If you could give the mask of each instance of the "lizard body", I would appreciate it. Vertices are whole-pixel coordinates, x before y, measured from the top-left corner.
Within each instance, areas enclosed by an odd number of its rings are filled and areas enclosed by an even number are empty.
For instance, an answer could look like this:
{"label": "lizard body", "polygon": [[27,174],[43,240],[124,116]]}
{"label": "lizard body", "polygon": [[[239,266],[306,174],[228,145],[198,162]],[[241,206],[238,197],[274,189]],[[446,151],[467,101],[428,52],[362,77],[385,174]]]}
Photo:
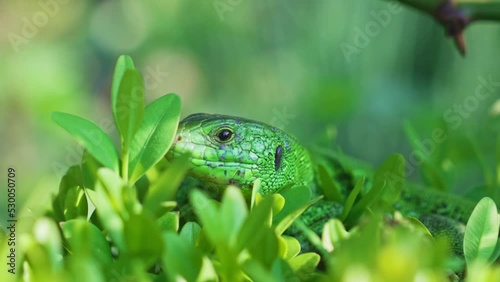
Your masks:
{"label": "lizard body", "polygon": [[[261,194],[277,193],[284,186],[297,184],[309,186],[315,190],[314,167],[310,154],[294,137],[275,127],[260,122],[238,117],[204,114],[193,114],[181,121],[173,144],[166,157],[170,159],[185,153],[191,153],[191,168],[189,174],[209,186],[222,189],[231,184],[239,186],[243,191],[248,196],[256,179],[261,179]],[[434,234],[446,233],[459,224],[465,224],[474,207],[473,203],[459,197],[442,193],[436,190],[410,187],[405,187],[394,207],[405,215],[419,218],[429,229]],[[340,216],[343,206],[332,202],[321,201],[306,210],[302,217],[304,223],[317,233],[321,232],[322,225],[328,218]],[[462,238],[453,238],[453,245],[460,245]],[[451,230],[452,236],[460,237],[455,230]]]}

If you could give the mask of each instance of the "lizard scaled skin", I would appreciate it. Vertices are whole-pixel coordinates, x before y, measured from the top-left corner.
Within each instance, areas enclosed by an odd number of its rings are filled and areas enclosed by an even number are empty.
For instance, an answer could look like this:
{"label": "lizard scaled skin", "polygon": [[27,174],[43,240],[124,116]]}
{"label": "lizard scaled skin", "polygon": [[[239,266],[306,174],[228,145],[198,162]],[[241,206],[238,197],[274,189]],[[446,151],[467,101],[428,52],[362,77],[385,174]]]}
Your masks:
{"label": "lizard scaled skin", "polygon": [[[261,181],[261,194],[277,193],[282,187],[293,184],[315,186],[313,163],[307,150],[292,136],[275,127],[259,122],[239,117],[205,114],[192,114],[180,122],[174,143],[167,155],[168,160],[185,153],[191,153],[191,167],[189,175],[199,180],[205,185],[215,188],[220,191],[230,184],[240,187],[246,195],[250,194],[253,183],[258,177]],[[450,233],[456,253],[461,253],[461,232],[458,225],[465,224],[474,207],[473,203],[459,197],[428,189],[404,187],[399,200],[394,207],[405,215],[419,218],[433,234]],[[319,233],[328,218],[339,216],[342,210],[341,206],[333,202],[321,201],[305,211],[300,219],[314,231]]]}
{"label": "lizard scaled skin", "polygon": [[261,190],[263,194],[273,193],[287,184],[301,184],[308,185],[313,183],[313,168],[309,154],[297,141],[294,137],[276,128],[263,123],[245,119],[219,115],[193,114],[180,122],[175,141],[167,156],[173,157],[187,152],[191,153],[192,168],[190,174],[209,185],[224,188],[231,183],[238,186],[247,192],[251,190],[254,181],[258,178],[262,180]]}

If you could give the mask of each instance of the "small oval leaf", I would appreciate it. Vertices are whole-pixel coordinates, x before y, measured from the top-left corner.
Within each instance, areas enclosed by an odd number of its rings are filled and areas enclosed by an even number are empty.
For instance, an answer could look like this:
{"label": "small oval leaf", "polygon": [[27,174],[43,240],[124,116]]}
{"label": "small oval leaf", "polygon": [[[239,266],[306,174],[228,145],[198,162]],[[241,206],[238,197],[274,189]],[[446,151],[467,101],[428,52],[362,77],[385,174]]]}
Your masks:
{"label": "small oval leaf", "polygon": [[134,64],[130,56],[126,55],[121,55],[118,59],[115,67],[112,84],[111,93],[111,97],[112,111],[114,115],[115,120],[118,120],[116,113],[118,112],[117,109],[118,93],[122,79],[126,71],[130,69],[134,70],[135,68]]}
{"label": "small oval leaf", "polygon": [[147,209],[153,213],[158,215],[158,214],[162,209],[162,203],[168,201],[175,200],[175,196],[180,185],[188,169],[189,161],[188,155],[184,155],[175,160],[169,168],[152,184],[147,193],[145,197],[144,204],[144,208]]}
{"label": "small oval leaf", "polygon": [[119,158],[115,147],[111,140],[105,132],[94,123],[86,119],[70,114],[59,112],[53,112],[51,118],[59,125],[74,137],[77,141],[81,143],[92,156],[103,165],[116,171],[119,169]]}
{"label": "small oval leaf", "polygon": [[163,251],[164,246],[160,228],[154,219],[146,214],[135,214],[130,216],[128,220],[125,222],[123,231],[126,247],[126,256],[143,260],[146,266],[151,266],[155,261],[159,259]]}
{"label": "small oval leaf", "polygon": [[112,261],[112,255],[110,246],[103,233],[94,225],[83,219],[74,219],[61,223],[63,234],[70,246],[70,251],[75,255],[82,256],[89,255],[100,263],[106,265]]}
{"label": "small oval leaf", "polygon": [[181,103],[179,97],[175,94],[168,94],[156,100],[147,106],[145,112],[144,119],[140,127],[130,145],[130,163],[129,168],[130,182],[133,183],[138,179],[150,168],[163,158],[173,142],[176,132],[179,120]]}
{"label": "small oval leaf", "polygon": [[470,217],[467,223],[464,238],[464,253],[466,261],[466,264],[470,266],[473,261],[480,260],[486,262],[492,257],[498,240],[499,224],[497,209],[494,201],[490,197],[485,197],[477,204]]}
{"label": "small oval leaf", "polygon": [[117,127],[120,133],[123,149],[124,151],[128,151],[128,147],[134,135],[140,127],[144,114],[145,103],[144,94],[144,89],[142,77],[139,71],[131,69],[127,69],[124,74],[118,90],[116,105],[115,113],[114,114]]}

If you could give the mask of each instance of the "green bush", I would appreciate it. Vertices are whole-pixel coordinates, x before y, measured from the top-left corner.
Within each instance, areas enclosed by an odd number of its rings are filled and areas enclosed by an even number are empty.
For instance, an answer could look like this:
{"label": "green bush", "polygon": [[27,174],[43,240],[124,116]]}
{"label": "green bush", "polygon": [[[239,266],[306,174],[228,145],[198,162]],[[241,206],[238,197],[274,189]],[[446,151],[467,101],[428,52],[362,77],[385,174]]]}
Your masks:
{"label": "green bush", "polygon": [[[65,113],[53,113],[52,119],[86,148],[81,164],[71,167],[61,180],[58,193],[54,195],[51,209],[43,216],[25,224],[26,228],[19,234],[18,263],[16,274],[2,273],[2,281],[18,280],[37,281],[412,281],[442,281],[459,279],[466,263],[468,281],[500,281],[500,268],[494,264],[500,253],[498,241],[499,219],[495,203],[487,197],[478,203],[465,229],[464,259],[452,254],[448,241],[442,238],[433,238],[425,226],[416,219],[404,217],[390,208],[398,198],[403,186],[402,181],[389,181],[397,164],[404,160],[398,155],[390,156],[374,175],[372,189],[360,196],[365,181],[362,177],[347,197],[342,196],[325,167],[318,167],[319,179],[325,198],[343,204],[343,212],[339,219],[331,219],[324,225],[321,237],[311,231],[299,218],[307,207],[315,204],[320,198],[313,199],[309,187],[295,186],[280,194],[261,196],[257,180],[250,199],[245,199],[238,188],[230,186],[224,192],[220,202],[210,198],[203,191],[193,190],[188,196],[197,220],[181,217],[176,201],[176,195],[187,171],[189,156],[184,156],[169,164],[163,157],[173,142],[179,119],[181,105],[178,95],[168,94],[145,106],[141,74],[135,69],[131,58],[122,55],[117,62],[111,93],[112,112],[120,135],[121,150],[119,154],[109,136],[91,121]],[[316,251],[303,253],[298,239],[284,234],[292,224],[304,233]],[[7,235],[3,234],[1,254],[5,259],[7,252]]]}

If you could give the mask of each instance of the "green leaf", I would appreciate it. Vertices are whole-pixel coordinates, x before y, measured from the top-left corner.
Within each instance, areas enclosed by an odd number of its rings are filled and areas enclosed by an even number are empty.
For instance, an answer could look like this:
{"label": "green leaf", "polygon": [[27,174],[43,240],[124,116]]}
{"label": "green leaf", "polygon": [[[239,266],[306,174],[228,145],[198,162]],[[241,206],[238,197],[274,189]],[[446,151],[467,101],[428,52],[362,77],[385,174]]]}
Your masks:
{"label": "green leaf", "polygon": [[174,200],[178,189],[188,169],[189,165],[189,155],[183,155],[183,156],[176,158],[170,167],[152,184],[147,193],[144,202],[144,208],[150,211],[156,215],[160,210],[161,212],[162,202]]}
{"label": "green leaf", "polygon": [[[496,187],[500,187],[500,134],[498,134],[496,142],[496,148],[495,155],[496,163],[495,172],[496,180],[495,182],[490,184],[488,188],[490,188],[488,190],[493,198],[494,199],[498,199],[499,192],[498,190],[500,189],[495,189]],[[483,169],[483,170],[485,174],[490,174],[489,169],[485,168],[487,169]]]}
{"label": "green leaf", "polygon": [[423,182],[428,184],[428,186],[432,187],[435,189],[442,191],[448,191],[446,183],[444,177],[437,167],[429,161],[424,161],[420,166],[420,171],[422,176]]}
{"label": "green leaf", "polygon": [[66,196],[69,190],[74,189],[75,186],[82,186],[82,172],[79,165],[75,165],[70,167],[62,178],[60,183],[58,192],[54,198],[52,205],[53,209],[53,213],[55,217],[58,221],[63,221],[66,219],[64,213],[66,201]]}
{"label": "green leaf", "polygon": [[488,261],[495,262],[500,256],[500,240],[498,240],[494,251],[492,255]]}
{"label": "green leaf", "polygon": [[248,251],[249,251],[253,258],[261,262],[262,265],[269,267],[276,258],[277,260],[279,253],[280,249],[278,237],[276,233],[273,229],[267,226],[263,226],[259,232],[260,233],[258,241],[255,241],[255,243],[247,246]]}
{"label": "green leaf", "polygon": [[394,203],[398,200],[404,185],[405,161],[403,156],[399,154],[393,154],[386,159],[379,167],[375,173],[373,183],[373,187],[377,187],[386,186],[381,196],[381,199],[385,207],[392,207]]}
{"label": "green leaf", "polygon": [[340,218],[343,222],[347,217],[359,193],[364,186],[365,179],[364,175],[361,179],[359,179],[352,191],[349,194],[344,205],[342,213],[340,217]]}
{"label": "green leaf", "polygon": [[98,180],[97,173],[98,169],[102,167],[102,165],[90,154],[86,150],[83,152],[82,159],[81,169],[82,173],[83,187],[91,189],[94,189],[97,178]]}
{"label": "green leaf", "polygon": [[124,210],[122,210],[122,215],[126,218],[127,213],[137,213],[141,212],[142,208],[141,204],[139,203],[137,190],[136,186],[131,186],[124,184],[123,188],[121,190],[121,198],[124,206]]}
{"label": "green leaf", "polygon": [[250,202],[250,208],[251,210],[254,206],[256,202],[257,194],[259,194],[259,193],[261,189],[261,181],[260,179],[256,179],[254,182],[253,187],[252,185],[252,190]]}
{"label": "green leaf", "polygon": [[248,212],[245,201],[240,190],[233,186],[229,186],[225,191],[220,206],[213,200],[209,199],[201,192],[197,190],[193,190],[190,195],[190,199],[195,212],[203,226],[204,233],[207,237],[216,247],[217,256],[220,260],[221,270],[221,276],[232,282],[238,274],[237,267],[237,263],[235,259],[236,254],[233,247],[237,242],[237,236],[241,226]]}
{"label": "green leaf", "polygon": [[122,214],[126,211],[125,210],[123,195],[123,190],[128,188],[127,187],[126,183],[114,172],[106,168],[102,168],[98,170],[98,183],[102,187],[104,192],[113,208],[118,212]]}
{"label": "green leaf", "polygon": [[130,282],[135,281],[139,282],[152,281],[151,274],[147,274],[145,270],[150,266],[145,264],[145,261],[138,258],[131,258],[122,254],[117,258],[115,259],[111,265],[102,270],[102,273],[106,275],[106,281],[113,282]]}
{"label": "green leaf", "polygon": [[[271,269],[274,279],[275,277],[274,281],[284,281],[296,282],[301,281],[293,271],[288,263],[282,259],[278,259],[273,262],[272,269]],[[267,279],[269,280],[259,280],[261,281],[272,281],[274,280]]]}
{"label": "green leaf", "polygon": [[294,221],[294,225],[301,233],[314,248],[319,251],[319,253],[325,256],[326,257],[327,256],[327,252],[323,247],[322,241],[318,234],[313,230],[313,226],[309,226],[304,223],[302,219],[303,218],[299,218]]}
{"label": "green leaf", "polygon": [[332,252],[336,246],[338,246],[339,242],[348,238],[350,234],[346,230],[344,226],[340,220],[336,219],[330,219],[324,226],[322,234],[322,241],[324,249],[328,251],[328,252]]}
{"label": "green leaf", "polygon": [[196,245],[199,250],[204,253],[210,253],[214,251],[215,245],[210,239],[207,234],[206,229],[201,229],[199,237]]}
{"label": "green leaf", "polygon": [[[43,217],[38,219],[35,223],[33,229],[34,240],[42,247],[44,252],[47,257],[43,258],[44,260],[48,260],[49,265],[52,270],[61,270],[63,266],[63,262],[60,258],[62,257],[62,247],[60,234],[59,229],[56,223],[52,220],[48,218]],[[42,257],[38,257],[41,259]]]}
{"label": "green leaf", "polygon": [[178,231],[179,225],[179,212],[168,212],[156,220],[161,231],[162,232],[168,232],[168,231],[176,233]]}
{"label": "green leaf", "polygon": [[346,226],[354,226],[367,209],[371,206],[371,204],[377,201],[380,196],[382,191],[385,186],[378,186],[381,188],[369,190],[371,191],[366,195],[353,207],[351,211],[348,215],[344,222]]}
{"label": "green leaf", "polygon": [[264,236],[263,227],[269,227],[270,218],[272,214],[271,213],[274,200],[274,195],[269,195],[261,201],[252,209],[250,213],[246,218],[239,232],[236,242],[236,253],[248,246],[252,246],[252,245],[260,240]]}
{"label": "green leaf", "polygon": [[296,256],[300,253],[301,248],[300,243],[298,240],[293,237],[283,235],[285,236],[280,237],[283,238],[286,244],[286,252],[284,257],[282,258],[286,259],[290,259]]}
{"label": "green leaf", "polygon": [[302,281],[306,280],[312,276],[320,260],[320,256],[315,253],[305,253],[300,255],[289,260],[289,264],[294,272]]}
{"label": "green leaf", "polygon": [[201,229],[201,227],[195,222],[187,222],[183,227],[180,232],[180,236],[190,242],[192,245],[196,245],[200,237]]}
{"label": "green leaf", "polygon": [[61,196],[61,200],[60,204],[62,208],[64,204],[64,200],[66,197],[66,193],[72,188],[76,186],[82,186],[82,173],[81,169],[79,165],[74,165],[69,168],[64,176],[63,176],[59,185],[59,190],[57,194]]}
{"label": "green leaf", "polygon": [[98,180],[96,183],[95,191],[87,189],[86,192],[92,202],[96,208],[100,221],[115,244],[121,249],[125,248],[123,229],[124,227],[123,218],[128,216],[123,203],[122,194],[122,190],[126,185],[114,172],[106,168],[102,168],[98,170]]}
{"label": "green leaf", "polygon": [[[273,214],[277,214],[281,212],[283,210],[285,203],[285,199],[282,195],[278,194],[272,194],[273,199],[274,197],[272,210]],[[271,219],[270,220],[271,222]]]}
{"label": "green leaf", "polygon": [[389,233],[391,229],[383,225],[382,215],[376,213],[366,217],[366,221],[356,227],[356,229],[351,229],[352,236],[350,236],[345,240],[340,240],[341,244],[337,244],[336,249],[333,253],[337,262],[344,265],[344,267],[348,265],[372,265],[375,261],[376,257],[380,250],[382,242],[381,236],[382,230],[387,229]]}
{"label": "green leaf", "polygon": [[202,260],[202,264],[197,281],[215,281],[215,282],[219,281],[219,277],[210,259],[203,255]]}
{"label": "green leaf", "polygon": [[282,210],[277,214],[273,216],[273,225],[276,225],[291,213],[302,207],[309,202],[312,196],[311,188],[301,185],[297,185],[299,186],[294,186],[280,193],[285,198],[285,204]]}
{"label": "green leaf", "polygon": [[160,214],[165,213],[171,211],[176,207],[177,207],[177,202],[175,201],[165,201],[160,204]]}
{"label": "green leaf", "polygon": [[58,112],[53,112],[51,118],[59,125],[69,133],[79,142],[80,142],[91,155],[103,165],[118,172],[119,166],[119,160],[117,152],[111,140],[102,129],[90,121],[86,119],[74,115]]}
{"label": "green leaf", "polygon": [[[398,199],[401,192],[402,186],[401,179],[395,179],[393,173],[399,176],[398,171],[401,167],[402,155],[394,154],[384,161],[375,174],[372,187],[352,208],[347,215],[343,223],[349,228],[355,225],[358,220],[365,212],[365,211],[373,206],[377,203],[382,204],[384,209],[392,208],[392,202]],[[386,193],[386,188],[389,191]],[[389,186],[392,188],[387,188]]]}
{"label": "green leaf", "polygon": [[213,243],[222,240],[224,234],[222,230],[222,226],[223,222],[219,218],[219,213],[217,205],[215,201],[209,198],[200,191],[196,190],[193,190],[190,195],[190,201],[197,216],[203,227],[203,230],[209,240]]}
{"label": "green leaf", "polygon": [[126,256],[131,258],[143,260],[146,266],[150,266],[159,259],[163,251],[164,243],[157,222],[151,217],[144,214],[134,214],[124,223],[124,237],[126,245]]}
{"label": "green leaf", "polygon": [[[289,280],[282,279],[280,280],[273,277],[271,273],[262,265],[255,260],[247,260],[243,263],[242,268],[245,273],[250,279],[250,281],[263,281],[270,282],[287,281]],[[273,263],[273,268],[274,266],[277,263]]]}
{"label": "green leaf", "polygon": [[[283,234],[283,233],[306,209],[312,205],[313,205],[323,198],[322,197],[318,197],[304,204],[300,207],[293,211],[289,213],[280,221],[276,224],[276,233],[279,234]],[[277,222],[273,221],[273,225]]]}
{"label": "green leaf", "polygon": [[83,257],[79,256],[74,256],[69,260],[67,262],[67,266],[71,275],[72,276],[64,276],[66,280],[69,280],[73,282],[86,282],[90,281],[95,282],[105,282],[104,274],[102,271],[102,266],[99,262],[92,258]]}
{"label": "green leaf", "polygon": [[321,164],[320,163],[317,167],[318,174],[319,178],[319,186],[322,190],[326,200],[331,201],[333,201],[341,204],[344,202],[344,198],[341,194],[339,186],[335,181],[332,176],[331,177],[325,167]]}
{"label": "green leaf", "polygon": [[[404,124],[404,128],[407,136],[413,148],[412,154],[417,155],[420,160],[421,158],[420,171],[423,179],[429,186],[442,191],[446,191],[446,184],[444,179],[439,170],[433,165],[429,159],[433,149],[431,148],[426,148],[417,132],[410,122],[406,121]],[[432,145],[435,146],[435,144]]]}
{"label": "green leaf", "polygon": [[[179,280],[178,276],[182,277],[187,281],[213,281],[215,271],[214,271],[213,267],[209,261],[205,262],[200,251],[193,246],[190,242],[174,233],[165,233],[163,236],[163,241],[166,247],[166,250],[163,254],[163,266],[168,274],[171,281]],[[208,275],[202,280],[197,280],[197,276],[201,275]],[[207,273],[200,273],[203,266],[207,268]],[[204,266],[207,263],[209,265]]]}
{"label": "green leaf", "polygon": [[58,222],[66,220],[65,219],[63,209],[65,208],[61,208],[60,204],[61,200],[60,201],[61,198],[59,194],[56,194],[52,199],[52,211],[49,212],[49,214],[52,218]]}
{"label": "green leaf", "polygon": [[70,247],[70,252],[75,256],[90,256],[98,261],[102,266],[112,262],[112,255],[109,244],[100,230],[94,225],[83,219],[74,219],[61,223],[62,230],[65,238],[68,242]]}
{"label": "green leaf", "polygon": [[88,211],[88,205],[84,190],[79,186],[75,186],[68,190],[66,195],[63,213],[66,220],[74,219],[80,217],[86,218]]}
{"label": "green leaf", "polygon": [[124,151],[128,152],[128,147],[134,135],[140,127],[144,115],[145,105],[143,80],[139,71],[132,69],[127,69],[124,74],[120,84],[117,96],[116,106],[114,114],[115,118],[115,122],[119,131]]}
{"label": "green leaf", "polygon": [[180,114],[180,98],[174,94],[168,94],[156,100],[147,106],[143,121],[140,127],[131,143],[130,150],[130,159],[129,172],[131,184],[139,178],[150,168],[162,159],[172,144],[175,136]]}
{"label": "green leaf", "polygon": [[95,192],[94,190],[88,190],[87,188],[86,192],[87,196],[90,201],[90,205],[92,206],[92,214],[90,215],[89,222],[95,225],[98,229],[103,230],[105,230],[105,228],[97,212],[90,194],[93,193],[93,197],[96,197]]}
{"label": "green leaf", "polygon": [[241,192],[236,186],[230,186],[226,188],[223,196],[221,205],[219,213],[221,214],[219,220],[223,223],[222,228],[223,226],[224,238],[228,241],[231,246],[237,243],[237,236],[240,229],[244,221],[247,216],[248,212],[245,200]]}
{"label": "green leaf", "polygon": [[415,229],[419,230],[431,238],[433,237],[431,233],[427,227],[418,219],[414,217],[406,217],[406,219]]}
{"label": "green leaf", "polygon": [[125,55],[121,55],[118,59],[115,67],[112,84],[111,93],[111,97],[112,111],[116,122],[118,119],[117,113],[118,113],[117,107],[118,95],[119,90],[122,79],[124,75],[127,70],[134,70],[135,68],[134,64],[130,56]]}
{"label": "green leaf", "polygon": [[499,227],[499,221],[497,208],[494,201],[490,197],[485,197],[477,204],[470,217],[467,223],[464,238],[464,252],[466,263],[469,267],[473,262],[478,260],[480,261],[487,262],[492,256],[495,250],[498,239]]}

